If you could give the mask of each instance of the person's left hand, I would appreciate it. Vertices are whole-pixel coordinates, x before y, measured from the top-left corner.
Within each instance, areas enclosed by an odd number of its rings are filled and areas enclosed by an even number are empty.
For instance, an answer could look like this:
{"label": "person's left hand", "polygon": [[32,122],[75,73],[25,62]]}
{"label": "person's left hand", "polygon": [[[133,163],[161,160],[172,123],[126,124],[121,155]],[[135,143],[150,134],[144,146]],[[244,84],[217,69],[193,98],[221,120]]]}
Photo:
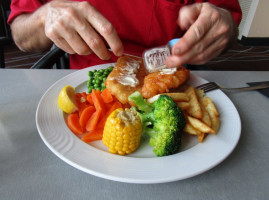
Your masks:
{"label": "person's left hand", "polygon": [[188,64],[199,65],[204,64],[208,61],[212,59],[220,54],[236,39],[238,30],[230,12],[224,9],[215,6],[209,3],[197,3],[189,6],[185,6],[179,11],[178,24],[182,30],[187,30],[183,37],[173,46],[172,51],[172,56],[168,57],[165,64],[169,67],[177,67],[183,64]]}

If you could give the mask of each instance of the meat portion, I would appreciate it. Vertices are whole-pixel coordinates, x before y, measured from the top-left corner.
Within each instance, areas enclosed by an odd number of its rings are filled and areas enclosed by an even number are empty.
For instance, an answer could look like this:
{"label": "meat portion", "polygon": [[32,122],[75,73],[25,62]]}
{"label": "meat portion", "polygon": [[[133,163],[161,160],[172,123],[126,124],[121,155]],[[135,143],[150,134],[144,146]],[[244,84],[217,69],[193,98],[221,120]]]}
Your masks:
{"label": "meat portion", "polygon": [[132,102],[128,102],[128,98],[133,92],[138,91],[142,94],[144,98],[149,98],[161,93],[169,92],[169,89],[178,87],[189,79],[189,70],[185,69],[183,66],[173,73],[153,72],[155,73],[148,74],[146,70],[142,59],[137,58],[128,56],[124,56],[119,58],[114,68],[107,78],[105,83],[111,94],[115,96],[122,104],[130,103],[132,106]]}
{"label": "meat portion", "polygon": [[125,56],[118,58],[116,65],[112,71],[107,78],[105,83],[110,92],[123,104],[129,103],[128,102],[128,96],[132,94],[133,92],[137,91],[141,92],[142,90],[143,85],[144,81],[144,77],[146,76],[146,71],[143,62],[142,57],[141,59],[133,57]]}
{"label": "meat portion", "polygon": [[178,70],[171,74],[166,74],[162,72],[155,72],[147,75],[144,79],[144,83],[142,89],[142,94],[144,98],[149,98],[155,96],[155,95],[167,92],[172,88],[177,88],[189,79],[189,70],[185,69],[185,67],[181,66],[183,67],[176,69]]}

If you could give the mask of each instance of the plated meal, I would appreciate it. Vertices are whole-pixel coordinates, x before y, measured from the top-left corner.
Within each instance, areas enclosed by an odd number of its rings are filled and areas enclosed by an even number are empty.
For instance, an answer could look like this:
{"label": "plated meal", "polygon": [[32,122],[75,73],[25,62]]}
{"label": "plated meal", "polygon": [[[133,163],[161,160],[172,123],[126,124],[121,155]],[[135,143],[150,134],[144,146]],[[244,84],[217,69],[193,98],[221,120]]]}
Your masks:
{"label": "plated meal", "polygon": [[[137,77],[129,73],[131,78],[124,80],[116,75],[123,73],[118,71],[120,66],[124,66],[130,58],[122,58],[119,63],[96,66],[75,72],[61,79],[51,86],[40,100],[37,110],[36,121],[38,130],[43,141],[55,155],[76,168],[93,175],[112,180],[134,183],[159,183],[185,179],[206,171],[223,161],[232,151],[239,140],[241,127],[240,119],[236,109],[233,104],[224,93],[218,90],[206,94],[194,87],[206,82],[205,80],[194,75],[184,68],[178,69],[181,70],[179,77],[173,72],[164,71],[149,77],[149,80],[166,80],[165,84],[156,81],[159,85],[155,89],[151,82],[146,88],[153,88],[148,90],[142,90],[148,73],[138,70],[133,72],[143,74]],[[59,96],[61,92],[71,103],[66,108],[59,106]],[[112,83],[121,82],[121,85]]]}
{"label": "plated meal", "polygon": [[149,145],[153,147],[153,151],[156,156],[168,156],[179,152],[181,144],[182,136],[185,133],[197,136],[199,142],[203,142],[207,134],[216,134],[219,129],[220,123],[218,110],[212,100],[204,94],[204,92],[184,83],[189,79],[190,72],[183,66],[176,69],[164,69],[152,73],[148,73],[145,67],[142,59],[126,56],[119,58],[114,68],[112,67],[98,71],[88,72],[89,77],[88,82],[88,92],[76,93],[74,88],[68,85],[62,88],[58,97],[58,105],[67,114],[66,123],[72,132],[87,143],[102,139],[104,145],[108,148],[108,152],[121,155],[133,153],[140,145],[140,140],[143,134],[149,138]]}

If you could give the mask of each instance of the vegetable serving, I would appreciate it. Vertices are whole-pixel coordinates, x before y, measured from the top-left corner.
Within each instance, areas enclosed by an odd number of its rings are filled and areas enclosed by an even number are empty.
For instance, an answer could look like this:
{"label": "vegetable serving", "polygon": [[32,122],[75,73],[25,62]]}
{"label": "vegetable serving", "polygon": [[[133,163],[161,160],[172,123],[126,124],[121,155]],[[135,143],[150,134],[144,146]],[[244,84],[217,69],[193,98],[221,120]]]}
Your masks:
{"label": "vegetable serving", "polygon": [[183,113],[181,110],[173,100],[172,98],[166,95],[160,95],[156,101],[152,104],[146,102],[145,100],[139,92],[136,92],[128,97],[138,106],[138,109],[134,109],[139,113],[143,126],[143,132],[149,135],[150,139],[149,143],[153,148],[153,152],[158,156],[165,156],[173,154],[178,152],[181,144],[181,138],[183,129],[185,125],[185,118]]}

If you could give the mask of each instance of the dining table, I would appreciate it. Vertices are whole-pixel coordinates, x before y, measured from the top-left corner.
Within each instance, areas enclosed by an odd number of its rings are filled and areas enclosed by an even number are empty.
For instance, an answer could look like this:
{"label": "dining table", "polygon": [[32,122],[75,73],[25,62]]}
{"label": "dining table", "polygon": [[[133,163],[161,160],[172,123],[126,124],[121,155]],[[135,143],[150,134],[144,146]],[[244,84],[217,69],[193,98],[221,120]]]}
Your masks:
{"label": "dining table", "polygon": [[[125,200],[156,200],[171,199],[198,200],[202,199],[233,200],[265,200],[269,198],[269,97],[256,90],[250,91],[224,92],[234,105],[239,114],[241,123],[241,133],[239,141],[231,153],[223,160],[215,166],[203,172],[184,179],[157,183],[130,183],[106,179],[83,171],[69,164],[57,156],[49,149],[40,136],[36,123],[36,111],[41,98],[44,94],[55,82],[78,70],[34,69],[0,69],[0,200],[31,199],[65,199],[117,200],[121,199]],[[247,82],[269,81],[269,71],[232,71],[192,70],[191,73],[208,81],[212,81],[228,87],[236,87],[247,86]]]}

